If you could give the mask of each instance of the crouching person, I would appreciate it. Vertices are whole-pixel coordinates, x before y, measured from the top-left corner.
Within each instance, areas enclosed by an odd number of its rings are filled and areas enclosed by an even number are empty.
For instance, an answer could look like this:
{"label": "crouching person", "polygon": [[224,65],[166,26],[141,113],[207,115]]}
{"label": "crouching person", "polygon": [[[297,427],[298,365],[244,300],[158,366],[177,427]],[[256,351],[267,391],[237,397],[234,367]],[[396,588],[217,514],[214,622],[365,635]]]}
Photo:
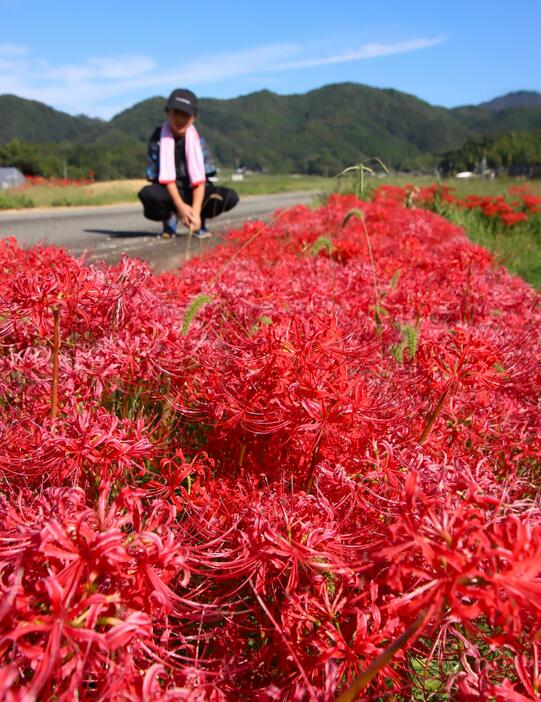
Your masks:
{"label": "crouching person", "polygon": [[149,145],[149,167],[147,175],[152,184],[145,187],[138,194],[143,205],[145,218],[163,223],[163,236],[167,238],[176,234],[179,221],[192,232],[195,237],[203,239],[211,236],[206,227],[206,220],[232,209],[238,202],[238,195],[234,190],[217,186],[207,181],[204,159],[199,135],[193,123],[198,111],[198,100],[190,90],[178,89],[172,92],[166,104],[167,121],[153,132]]}

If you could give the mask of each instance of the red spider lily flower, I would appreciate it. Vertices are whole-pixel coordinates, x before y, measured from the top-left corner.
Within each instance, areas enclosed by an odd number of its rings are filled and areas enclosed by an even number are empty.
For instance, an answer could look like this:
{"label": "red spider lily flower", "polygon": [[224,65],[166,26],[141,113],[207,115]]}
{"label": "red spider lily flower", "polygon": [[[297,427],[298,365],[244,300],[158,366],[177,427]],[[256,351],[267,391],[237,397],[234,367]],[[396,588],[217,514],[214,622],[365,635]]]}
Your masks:
{"label": "red spider lily flower", "polygon": [[[541,620],[541,561],[537,471],[541,455],[539,294],[495,264],[487,251],[470,243],[463,231],[437,214],[461,208],[494,223],[531,221],[537,204],[521,191],[502,198],[457,197],[451,189],[406,187],[379,189],[371,202],[334,194],[322,208],[294,207],[267,224],[251,222],[228,234],[224,243],[175,271],[154,277],[146,264],[125,258],[115,267],[90,266],[54,248],[19,249],[13,240],[0,243],[0,697],[12,701],[26,699],[159,701],[334,700],[356,680],[366,680],[362,699],[416,699],[437,692],[455,699],[535,699],[539,685],[537,638]],[[51,422],[53,364],[57,364],[57,413]],[[341,225],[352,207],[363,211],[363,218]],[[54,310],[60,326],[59,348],[54,346]]]}

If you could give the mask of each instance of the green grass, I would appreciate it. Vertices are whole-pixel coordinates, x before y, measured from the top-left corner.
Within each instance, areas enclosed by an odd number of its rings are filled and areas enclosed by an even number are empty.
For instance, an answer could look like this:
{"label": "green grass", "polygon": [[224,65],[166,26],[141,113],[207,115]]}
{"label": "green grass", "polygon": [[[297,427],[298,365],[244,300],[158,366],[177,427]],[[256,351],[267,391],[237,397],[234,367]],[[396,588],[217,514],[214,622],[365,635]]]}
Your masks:
{"label": "green grass", "polygon": [[219,184],[224,186],[233,188],[241,195],[259,195],[299,191],[332,192],[336,187],[336,183],[334,179],[320,176],[298,175],[287,174],[283,175],[277,174],[255,174],[245,176],[244,181],[232,182],[228,173],[224,177],[220,179]]}
{"label": "green grass", "polygon": [[541,215],[534,216],[528,223],[520,223],[510,229],[502,226],[498,227],[492,226],[478,213],[457,208],[448,208],[447,212],[441,212],[445,217],[465,230],[471,240],[489,250],[494,254],[495,260],[513,273],[521,277],[537,289],[541,289]]}
{"label": "green grass", "polygon": [[31,207],[60,207],[83,206],[104,205],[137,201],[137,191],[142,187],[143,181],[114,181],[110,183],[99,183],[82,186],[49,186],[45,185],[29,186],[8,190],[0,191],[0,209],[21,209]]}
{"label": "green grass", "polygon": [[0,193],[0,210],[11,209],[18,209],[31,208],[35,206],[34,200],[24,193],[2,190]]}

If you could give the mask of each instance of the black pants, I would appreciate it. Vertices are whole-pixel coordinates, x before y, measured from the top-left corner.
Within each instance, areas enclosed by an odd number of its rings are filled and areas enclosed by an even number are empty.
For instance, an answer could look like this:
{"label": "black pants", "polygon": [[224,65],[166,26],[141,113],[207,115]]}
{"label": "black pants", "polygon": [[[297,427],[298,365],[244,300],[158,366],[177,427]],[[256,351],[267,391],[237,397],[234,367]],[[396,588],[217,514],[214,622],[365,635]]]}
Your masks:
{"label": "black pants", "polygon": [[[143,188],[138,194],[139,198],[143,204],[145,217],[154,221],[166,221],[176,211],[173,202],[165,186],[158,184],[151,184]],[[234,208],[239,200],[237,193],[233,190],[206,182],[201,214],[201,222],[203,227],[206,219],[215,217]],[[192,201],[192,191],[188,193],[181,193],[184,201],[191,205]]]}

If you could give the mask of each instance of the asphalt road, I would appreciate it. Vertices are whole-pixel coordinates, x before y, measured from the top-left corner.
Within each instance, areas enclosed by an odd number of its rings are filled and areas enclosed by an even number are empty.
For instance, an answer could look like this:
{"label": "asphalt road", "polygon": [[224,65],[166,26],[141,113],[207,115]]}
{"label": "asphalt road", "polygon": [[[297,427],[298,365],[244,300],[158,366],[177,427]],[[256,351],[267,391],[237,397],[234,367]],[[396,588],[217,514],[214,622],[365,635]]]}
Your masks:
{"label": "asphalt road", "polygon": [[[160,239],[161,224],[144,219],[140,204],[69,209],[30,210],[13,213],[0,213],[0,238],[14,236],[22,246],[27,247],[43,242],[64,248],[76,255],[84,254],[89,262],[102,261],[113,264],[124,254],[149,261],[157,272],[175,268],[186,259],[187,236],[166,240]],[[191,242],[191,249],[195,254],[220,240],[220,234],[250,219],[267,219],[277,209],[299,204],[307,204],[318,195],[313,192],[292,192],[269,195],[242,197],[235,210],[207,222],[215,236],[209,240]]]}

